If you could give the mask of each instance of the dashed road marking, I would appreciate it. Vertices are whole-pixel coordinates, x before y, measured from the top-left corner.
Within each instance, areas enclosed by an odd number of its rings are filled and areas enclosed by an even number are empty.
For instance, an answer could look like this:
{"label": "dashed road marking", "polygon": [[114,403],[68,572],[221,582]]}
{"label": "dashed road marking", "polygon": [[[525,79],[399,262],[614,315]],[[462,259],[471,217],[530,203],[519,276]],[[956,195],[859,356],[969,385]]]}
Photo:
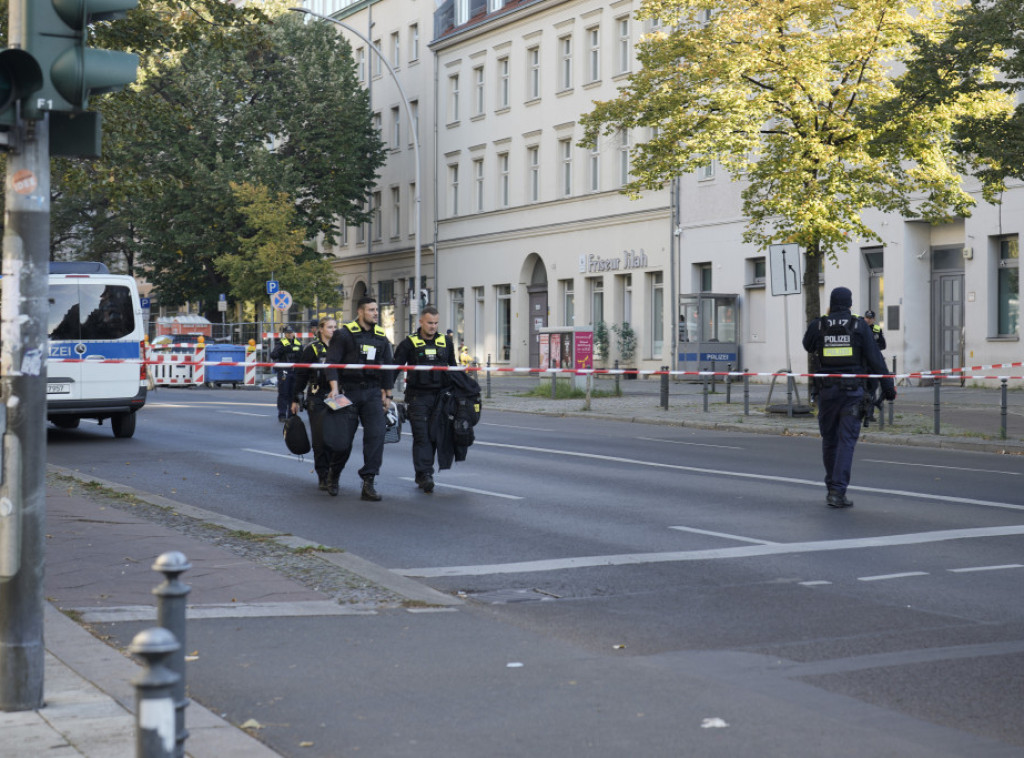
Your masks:
{"label": "dashed road marking", "polygon": [[[494,497],[513,500],[523,500],[525,497],[490,491],[474,488],[443,483],[435,481],[435,488],[445,488],[463,491]],[[415,482],[415,478],[411,477],[399,477],[402,481]]]}
{"label": "dashed road marking", "polygon": [[962,573],[988,571],[1004,570],[1009,569],[1024,568],[1024,565],[1020,564],[1007,564],[1003,565],[996,565],[958,568],[952,569],[947,569],[947,571],[954,573]]}
{"label": "dashed road marking", "polygon": [[680,526],[669,526],[670,529],[725,538],[738,541],[764,545],[773,545],[778,543],[765,540],[750,538],[731,534],[699,529],[690,527]]}
{"label": "dashed road marking", "polygon": [[914,571],[916,572],[907,572],[872,576],[858,577],[858,581],[869,582],[921,576],[928,576],[929,572]]}

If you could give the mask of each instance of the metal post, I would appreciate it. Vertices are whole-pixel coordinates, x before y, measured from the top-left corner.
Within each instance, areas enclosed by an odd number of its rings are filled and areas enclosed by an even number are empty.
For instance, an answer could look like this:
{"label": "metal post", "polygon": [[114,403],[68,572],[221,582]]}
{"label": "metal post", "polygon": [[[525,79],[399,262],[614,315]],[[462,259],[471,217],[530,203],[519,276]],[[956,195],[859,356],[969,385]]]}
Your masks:
{"label": "metal post", "polygon": [[716,392],[716,363],[714,359],[710,360],[711,380],[711,392],[714,393]]}
{"label": "metal post", "polygon": [[744,397],[744,415],[750,415],[750,409],[749,402],[750,398],[749,375],[749,369],[744,367],[744,375],[743,377],[744,389],[743,393]]}
{"label": "metal post", "polygon": [[[19,114],[8,132],[10,143],[6,158],[6,212],[3,237],[2,326],[3,341],[0,356],[0,405],[5,410],[0,420],[2,439],[2,484],[0,488],[0,696],[0,711],[38,710],[44,703],[43,579],[45,562],[46,379],[48,296],[48,270],[50,246],[50,190],[49,117],[45,114],[37,121],[24,121]],[[19,33],[26,26],[16,15],[27,11],[27,3],[10,2],[10,47],[24,47]]]}
{"label": "metal post", "polygon": [[795,381],[791,372],[787,373],[787,416],[791,419],[793,416],[793,399],[794,381]]}
{"label": "metal post", "polygon": [[[620,380],[620,376],[617,372],[614,376],[615,388],[614,392],[616,397],[621,396]],[[619,369],[619,360],[615,359],[613,366],[616,371]]]}
{"label": "metal post", "polygon": [[660,388],[661,398],[661,407],[666,410],[669,408],[669,366],[661,366],[662,371]]}
{"label": "metal post", "polygon": [[1000,390],[1001,394],[1001,408],[1000,412],[1001,420],[1001,430],[1000,435],[1002,439],[1007,439],[1007,384],[1008,380],[1002,377]]}
{"label": "metal post", "polygon": [[940,435],[940,399],[941,377],[937,376],[933,378],[934,385],[934,403],[933,407],[934,429],[934,435]]}
{"label": "metal post", "polygon": [[492,373],[490,369],[491,365],[491,354],[487,354],[487,359],[486,384],[486,388],[485,397],[489,400],[491,397],[491,373]]}
{"label": "metal post", "polygon": [[731,377],[732,369],[732,364],[728,362],[727,367],[728,373],[725,378],[726,390],[726,405],[731,404],[731,393],[732,375]]}
{"label": "metal post", "polygon": [[551,372],[551,378],[550,395],[553,400],[557,398],[557,372],[553,370]]}
{"label": "metal post", "polygon": [[708,377],[704,375],[703,380],[703,412],[707,413],[709,410]]}
{"label": "metal post", "polygon": [[168,655],[167,666],[180,677],[172,689],[175,705],[176,745],[175,754],[176,758],[184,758],[185,754],[184,744],[189,734],[185,726],[185,709],[190,702],[186,695],[185,659],[186,637],[186,599],[190,591],[190,586],[180,581],[179,576],[191,568],[191,564],[183,553],[176,551],[161,554],[151,568],[163,574],[166,580],[152,591],[158,597],[157,606],[157,623],[172,633],[179,644],[178,650]]}
{"label": "metal post", "polygon": [[136,758],[173,758],[175,746],[175,711],[172,690],[180,677],[167,666],[167,657],[181,647],[170,631],[160,627],[154,627],[140,632],[133,639],[128,649],[130,653],[142,657],[145,662],[145,668],[140,676],[131,681],[136,690]]}
{"label": "metal post", "polygon": [[879,431],[884,430],[886,425],[885,416],[885,410],[884,406],[878,407],[878,427]]}

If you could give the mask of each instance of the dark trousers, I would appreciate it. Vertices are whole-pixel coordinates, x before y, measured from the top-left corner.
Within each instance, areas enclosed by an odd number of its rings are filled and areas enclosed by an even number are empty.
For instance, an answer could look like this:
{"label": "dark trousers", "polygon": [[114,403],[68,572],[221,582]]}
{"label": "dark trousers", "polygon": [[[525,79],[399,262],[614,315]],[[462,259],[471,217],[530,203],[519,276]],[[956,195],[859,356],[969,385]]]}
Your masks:
{"label": "dark trousers", "polygon": [[344,467],[351,453],[356,431],[361,422],[363,429],[363,452],[364,464],[358,473],[361,478],[378,475],[382,464],[385,424],[385,417],[382,404],[380,387],[374,386],[365,388],[345,388],[345,394],[352,404],[336,411],[328,411],[323,422],[323,430],[324,442],[339,455],[339,471]]}
{"label": "dark trousers", "polygon": [[438,395],[439,391],[411,391],[406,393],[407,413],[413,437],[412,452],[415,473],[419,476],[433,474],[436,451],[436,444],[431,441],[429,431],[429,421],[431,412]]}
{"label": "dark trousers", "polygon": [[292,395],[294,387],[294,372],[287,370],[279,370],[278,374],[277,391],[278,389],[277,399],[278,417],[286,417],[290,415],[290,408],[292,400]]}
{"label": "dark trousers", "polygon": [[822,452],[825,471],[825,483],[829,489],[844,493],[849,485],[855,446],[859,437],[861,422],[859,415],[859,406],[864,390],[859,386],[848,388],[838,384],[820,388],[818,396],[818,417],[819,429],[822,439]]}
{"label": "dark trousers", "polygon": [[308,413],[311,437],[311,442],[314,458],[314,467],[319,479],[326,479],[337,481],[345,462],[341,455],[328,446],[324,441],[324,418],[330,412],[324,404],[324,399],[316,396],[310,396],[308,403]]}

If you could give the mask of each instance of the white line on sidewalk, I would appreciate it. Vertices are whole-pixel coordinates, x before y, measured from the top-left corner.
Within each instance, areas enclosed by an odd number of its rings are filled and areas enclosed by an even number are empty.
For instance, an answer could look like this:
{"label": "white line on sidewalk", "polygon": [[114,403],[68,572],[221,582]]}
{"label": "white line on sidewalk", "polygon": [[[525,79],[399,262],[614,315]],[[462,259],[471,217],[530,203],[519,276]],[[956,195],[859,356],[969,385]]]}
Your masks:
{"label": "white line on sidewalk", "polygon": [[731,534],[712,531],[682,526],[669,526],[670,529],[689,532],[706,535],[720,537],[733,540],[764,545],[780,544],[773,542],[764,540],[749,538]]}
{"label": "white line on sidewalk", "polygon": [[744,450],[745,448],[738,446],[723,445],[674,440],[660,438],[642,437],[634,437],[638,440],[660,442],[679,445],[696,446],[725,449]]}
{"label": "white line on sidewalk", "polygon": [[865,459],[865,463],[877,463],[893,465],[935,468],[953,471],[962,471],[1017,476],[1024,476],[1024,473],[1018,472],[951,466],[941,465],[905,462],[877,459]]}
{"label": "white line on sidewalk", "polygon": [[673,562],[700,561],[757,557],[922,544],[955,540],[1024,535],[1024,525],[974,528],[860,538],[746,546],[703,550],[592,556],[479,565],[393,569],[395,573],[412,577],[478,576],[485,575],[540,572],[582,568]]}
{"label": "white line on sidewalk", "polygon": [[[819,488],[823,486],[821,480],[811,480],[762,474],[688,466],[615,456],[501,443],[477,441],[475,445],[540,453],[546,455],[558,455],[596,460],[606,463],[620,463],[632,466],[643,466],[695,473],[757,480],[759,482],[774,482]],[[1024,505],[936,494],[891,489],[856,486],[851,486],[848,490],[952,503],[974,505],[1024,511]]]}
{"label": "white line on sidewalk", "polygon": [[[447,484],[435,481],[435,487],[441,487],[463,491],[489,496],[514,500],[520,500],[525,499],[521,496],[517,496],[500,493],[462,486]],[[415,478],[411,477],[399,477],[402,481],[415,482]]]}

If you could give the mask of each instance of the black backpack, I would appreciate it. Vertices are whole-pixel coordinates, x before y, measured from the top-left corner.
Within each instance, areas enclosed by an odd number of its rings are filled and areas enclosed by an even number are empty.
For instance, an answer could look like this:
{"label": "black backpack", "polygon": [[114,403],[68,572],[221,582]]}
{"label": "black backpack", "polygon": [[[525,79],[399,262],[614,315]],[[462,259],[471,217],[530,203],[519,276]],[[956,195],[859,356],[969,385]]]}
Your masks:
{"label": "black backpack", "polygon": [[285,420],[283,431],[284,439],[286,446],[291,453],[297,455],[304,455],[310,452],[311,446],[309,438],[304,424],[300,416],[292,415]]}
{"label": "black backpack", "polygon": [[456,445],[467,447],[472,445],[475,440],[475,434],[473,428],[479,421],[481,414],[481,399],[480,395],[465,397],[455,397],[456,407],[453,423],[453,439]]}

